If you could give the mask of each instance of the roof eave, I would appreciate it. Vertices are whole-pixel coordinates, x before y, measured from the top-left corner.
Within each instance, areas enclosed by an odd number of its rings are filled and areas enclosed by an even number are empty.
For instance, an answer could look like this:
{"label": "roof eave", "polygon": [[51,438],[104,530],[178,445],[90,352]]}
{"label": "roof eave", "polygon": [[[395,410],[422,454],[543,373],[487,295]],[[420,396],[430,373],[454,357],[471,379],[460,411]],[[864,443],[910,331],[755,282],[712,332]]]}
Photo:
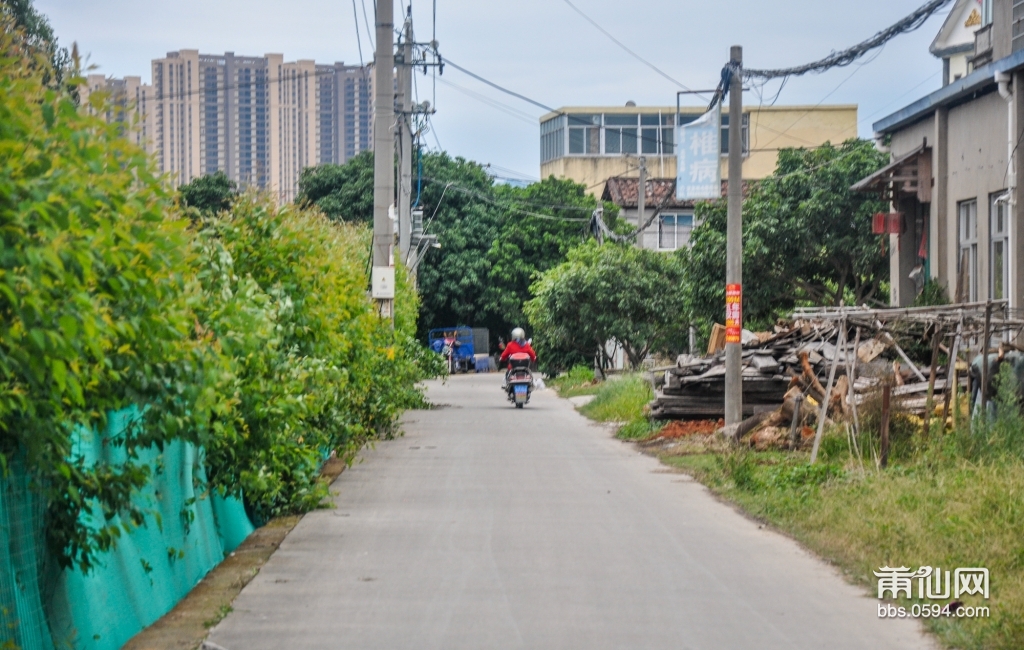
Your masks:
{"label": "roof eave", "polygon": [[895,132],[928,116],[938,107],[954,103],[973,93],[995,84],[994,75],[998,72],[1008,72],[1024,67],[1024,50],[1020,50],[1007,57],[988,64],[968,75],[926,96],[873,124],[873,128],[876,133],[885,134]]}

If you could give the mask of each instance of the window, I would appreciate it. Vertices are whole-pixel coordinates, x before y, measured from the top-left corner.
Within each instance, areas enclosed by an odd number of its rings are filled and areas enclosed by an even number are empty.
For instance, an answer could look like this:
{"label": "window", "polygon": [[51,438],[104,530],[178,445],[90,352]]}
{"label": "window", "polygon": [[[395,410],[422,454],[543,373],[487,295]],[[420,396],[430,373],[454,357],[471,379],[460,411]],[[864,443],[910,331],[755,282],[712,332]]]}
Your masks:
{"label": "window", "polygon": [[1009,280],[1007,257],[1009,248],[1008,237],[1008,214],[1005,191],[991,195],[990,204],[990,298],[994,300],[1007,299]]}
{"label": "window", "polygon": [[689,244],[690,234],[693,228],[694,218],[692,214],[668,214],[660,216],[659,227],[659,249],[670,251],[685,247]]}
{"label": "window", "polygon": [[958,230],[959,258],[958,267],[959,271],[958,282],[958,291],[963,291],[963,297],[969,302],[978,301],[977,277],[977,200],[971,200],[960,203],[958,207]]}
{"label": "window", "polygon": [[637,133],[638,115],[634,114],[627,115],[607,114],[604,116],[605,132],[605,154],[637,154]]}
{"label": "window", "polygon": [[600,154],[600,133],[601,115],[583,115],[577,114],[568,116],[569,130],[569,154]]}
{"label": "window", "polygon": [[[729,151],[729,117],[727,113],[723,113],[721,117],[721,143],[722,155],[728,155]],[[742,147],[744,155],[749,155],[749,113],[744,113],[742,119],[742,130],[741,134],[742,142]]]}
{"label": "window", "polygon": [[561,116],[541,123],[541,162],[547,162],[564,156],[564,144],[565,118]]}
{"label": "window", "polygon": [[1024,47],[1024,0],[1013,0],[1012,9],[1012,26],[1011,30],[1012,40],[1012,51],[1017,52]]}

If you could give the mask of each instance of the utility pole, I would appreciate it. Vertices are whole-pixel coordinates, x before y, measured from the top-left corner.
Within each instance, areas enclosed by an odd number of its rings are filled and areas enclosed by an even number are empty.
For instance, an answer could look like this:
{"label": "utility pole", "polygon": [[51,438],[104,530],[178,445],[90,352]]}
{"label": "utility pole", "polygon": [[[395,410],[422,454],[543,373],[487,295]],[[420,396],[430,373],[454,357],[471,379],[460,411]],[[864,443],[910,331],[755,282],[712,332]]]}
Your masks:
{"label": "utility pole", "polygon": [[401,60],[397,62],[397,80],[398,94],[396,98],[396,108],[398,112],[400,178],[398,206],[399,245],[400,259],[404,262],[408,257],[411,241],[411,203],[412,181],[412,126],[413,120],[412,77],[413,41],[412,18],[410,12],[405,21]]}
{"label": "utility pole", "polygon": [[743,419],[742,370],[742,150],[742,47],[732,46],[730,56],[730,66],[732,70],[729,92],[730,101],[728,139],[727,253],[726,284],[726,369],[725,394],[725,426],[739,424]]}
{"label": "utility pole", "polygon": [[379,0],[376,4],[376,49],[374,66],[375,96],[373,137],[374,151],[374,221],[372,259],[373,264],[372,295],[377,302],[381,317],[389,318],[393,317],[394,286],[393,246],[394,242],[393,225],[389,211],[395,202],[394,136],[394,80],[393,5],[392,0]]}
{"label": "utility pole", "polygon": [[[647,177],[646,158],[640,155],[639,160],[638,206],[638,218],[637,227],[639,228],[643,226],[645,222],[646,196],[646,183]],[[642,232],[638,234],[638,244],[641,248],[644,244],[642,239],[646,233]]]}

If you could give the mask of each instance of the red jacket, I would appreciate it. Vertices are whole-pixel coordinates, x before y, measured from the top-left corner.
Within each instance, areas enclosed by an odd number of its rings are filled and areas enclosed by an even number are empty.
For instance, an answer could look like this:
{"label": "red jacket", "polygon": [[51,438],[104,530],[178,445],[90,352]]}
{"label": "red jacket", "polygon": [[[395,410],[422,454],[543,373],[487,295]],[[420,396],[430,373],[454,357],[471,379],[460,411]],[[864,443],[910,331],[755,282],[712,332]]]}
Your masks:
{"label": "red jacket", "polygon": [[532,348],[529,342],[519,342],[512,339],[506,346],[500,358],[500,363],[502,364],[506,363],[512,354],[520,353],[524,353],[528,354],[533,362],[536,362],[537,356],[535,352]]}

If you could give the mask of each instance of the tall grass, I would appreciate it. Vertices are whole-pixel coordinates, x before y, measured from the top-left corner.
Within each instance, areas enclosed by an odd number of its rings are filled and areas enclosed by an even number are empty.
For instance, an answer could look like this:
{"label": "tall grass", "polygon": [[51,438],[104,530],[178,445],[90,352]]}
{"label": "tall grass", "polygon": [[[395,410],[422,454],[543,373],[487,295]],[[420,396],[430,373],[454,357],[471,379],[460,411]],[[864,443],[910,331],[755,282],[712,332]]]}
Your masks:
{"label": "tall grass", "polygon": [[555,389],[561,397],[570,397],[597,394],[599,385],[594,376],[594,370],[585,366],[575,366],[569,371],[549,381],[548,385]]}
{"label": "tall grass", "polygon": [[621,378],[603,382],[596,393],[595,398],[581,409],[581,413],[590,418],[602,422],[630,422],[643,416],[644,408],[653,398],[653,391],[649,382],[638,375],[626,375]]}
{"label": "tall grass", "polygon": [[1014,649],[1024,648],[1024,418],[1019,411],[1016,380],[1007,364],[998,377],[994,409],[989,417],[978,416],[952,431],[942,432],[937,425],[926,438],[920,429],[902,430],[912,419],[902,417],[888,469],[878,470],[867,451],[864,470],[852,454],[842,428],[836,427],[822,442],[821,462],[811,467],[805,453],[732,451],[718,454],[698,453],[664,458],[665,462],[686,469],[709,487],[739,504],[750,513],[786,531],[815,552],[843,568],[850,577],[873,593],[876,587],[874,572],[883,566],[938,566],[944,570],[960,567],[986,567],[990,573],[991,598],[987,601],[975,596],[962,598],[967,605],[991,607],[991,618],[940,618],[921,621],[949,648]]}

